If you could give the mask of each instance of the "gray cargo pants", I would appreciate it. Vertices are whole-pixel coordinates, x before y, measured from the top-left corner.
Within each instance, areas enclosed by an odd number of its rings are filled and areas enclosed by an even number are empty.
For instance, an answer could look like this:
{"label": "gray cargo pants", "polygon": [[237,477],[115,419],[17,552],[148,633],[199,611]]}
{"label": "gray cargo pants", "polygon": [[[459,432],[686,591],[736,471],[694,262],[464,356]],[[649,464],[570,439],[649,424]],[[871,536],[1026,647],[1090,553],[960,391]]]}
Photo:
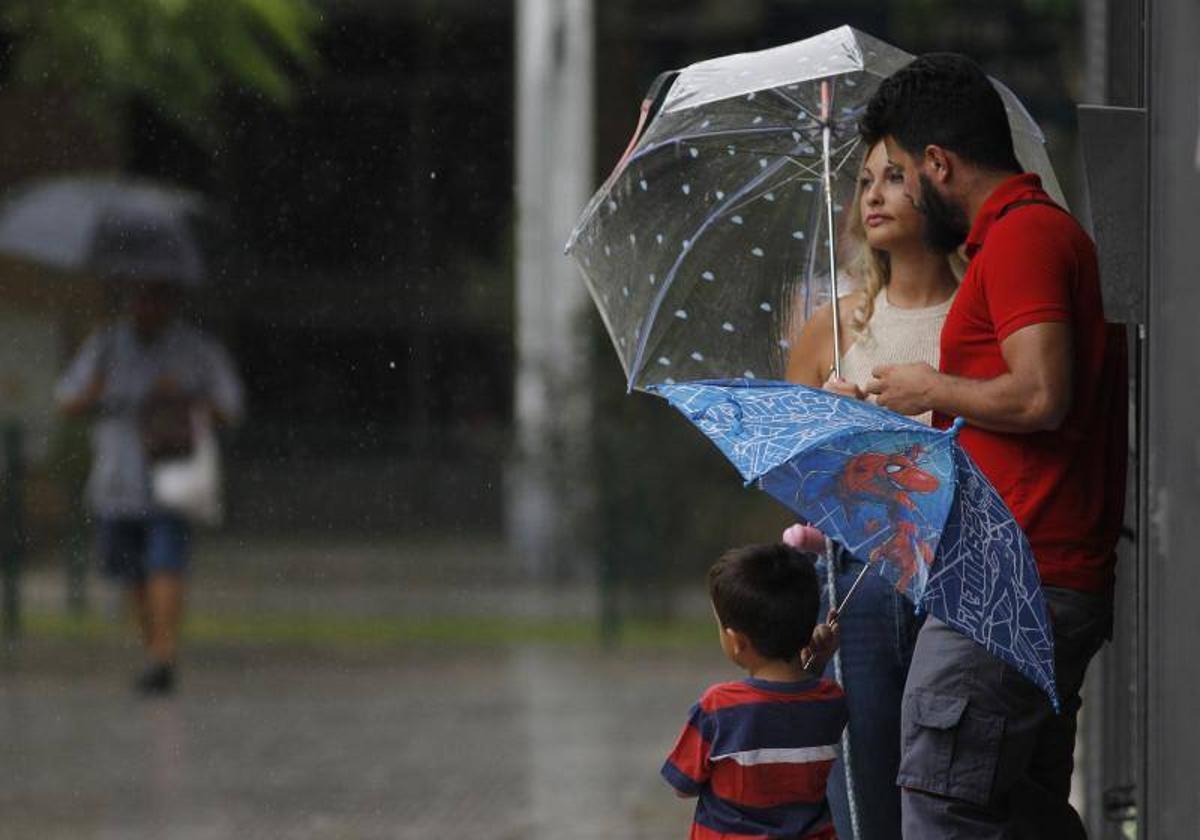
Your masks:
{"label": "gray cargo pants", "polygon": [[925,622],[917,641],[902,703],[902,759],[897,781],[902,788],[903,837],[909,840],[988,840],[1003,838],[1048,838],[1070,840],[1087,837],[1080,818],[1068,802],[1080,691],[1088,663],[1110,634],[1112,615],[1111,598],[1046,587],[1045,593],[1054,624],[1056,680],[1063,711],[1057,716],[1044,693],[1016,670],[988,653],[984,648],[932,617]]}

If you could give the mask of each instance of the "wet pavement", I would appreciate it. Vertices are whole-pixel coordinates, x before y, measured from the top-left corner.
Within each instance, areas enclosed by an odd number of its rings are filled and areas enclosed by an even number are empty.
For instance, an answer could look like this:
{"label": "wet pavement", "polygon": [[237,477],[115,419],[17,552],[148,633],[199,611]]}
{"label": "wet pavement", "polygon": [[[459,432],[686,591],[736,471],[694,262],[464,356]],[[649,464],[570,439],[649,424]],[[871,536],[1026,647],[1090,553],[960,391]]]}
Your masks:
{"label": "wet pavement", "polygon": [[657,768],[704,682],[730,675],[726,667],[712,655],[641,652],[605,655],[597,651],[543,646],[501,650],[322,652],[241,649],[200,651],[193,656],[179,695],[167,700],[138,700],[128,689],[130,651],[64,649],[59,642],[34,645],[7,659],[0,696],[0,764],[7,778],[0,786],[0,837],[11,838],[414,838],[445,836],[515,840],[519,838],[677,838],[685,835],[691,804],[676,800],[657,777]]}
{"label": "wet pavement", "polygon": [[[218,641],[192,642],[177,696],[163,700],[136,699],[129,687],[140,654],[118,636],[73,640],[35,635],[0,657],[0,838],[19,840],[180,838],[389,838],[468,837],[480,840],[630,838],[649,840],[685,837],[692,803],[675,799],[656,773],[692,702],[707,683],[734,675],[714,643],[675,650],[645,644],[609,653],[587,644],[313,645]],[[334,601],[315,598],[313,609],[362,609],[418,597],[411,588],[393,587],[394,602],[380,594],[380,586],[351,586],[356,573],[347,570]],[[195,602],[207,610],[241,591],[261,611],[249,581],[214,574],[197,577]],[[552,594],[541,598],[527,594],[524,610],[576,609]],[[439,608],[429,588],[420,602],[435,613]],[[461,591],[446,589],[446,597],[457,604]]]}

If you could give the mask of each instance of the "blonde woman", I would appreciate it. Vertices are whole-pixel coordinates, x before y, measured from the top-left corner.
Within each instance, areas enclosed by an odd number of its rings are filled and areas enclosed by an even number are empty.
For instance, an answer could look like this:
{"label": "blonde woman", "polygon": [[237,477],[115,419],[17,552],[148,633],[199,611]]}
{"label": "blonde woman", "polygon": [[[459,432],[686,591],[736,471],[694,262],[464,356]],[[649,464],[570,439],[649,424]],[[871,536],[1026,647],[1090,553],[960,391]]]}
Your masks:
{"label": "blonde woman", "polygon": [[[840,299],[841,379],[834,377],[832,306],[817,309],[792,345],[787,372],[788,380],[862,399],[873,369],[880,365],[923,361],[938,368],[940,331],[957,287],[958,274],[952,260],[925,244],[923,216],[905,195],[902,172],[889,164],[882,142],[869,150],[858,183],[854,212],[849,214],[847,233],[859,250],[848,271],[862,283],[862,288]],[[919,625],[912,607],[883,578],[867,575],[846,615],[838,620],[843,681],[850,709],[849,738],[858,833],[853,832],[849,811],[846,767],[836,766],[829,780],[828,794],[839,837],[878,840],[901,839],[900,789],[895,785],[899,765],[901,697]],[[862,562],[840,551],[833,559],[838,593],[846,593],[862,569]]]}

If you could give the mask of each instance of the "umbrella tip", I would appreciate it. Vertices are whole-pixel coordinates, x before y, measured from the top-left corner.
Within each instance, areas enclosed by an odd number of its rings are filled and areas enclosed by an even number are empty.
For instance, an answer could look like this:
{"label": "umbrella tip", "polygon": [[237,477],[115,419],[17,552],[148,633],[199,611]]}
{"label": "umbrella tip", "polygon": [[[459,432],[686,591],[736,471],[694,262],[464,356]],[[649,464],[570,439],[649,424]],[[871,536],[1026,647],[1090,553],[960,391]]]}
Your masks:
{"label": "umbrella tip", "polygon": [[946,432],[951,435],[956,437],[959,433],[965,424],[965,419],[961,416],[955,418],[951,426]]}

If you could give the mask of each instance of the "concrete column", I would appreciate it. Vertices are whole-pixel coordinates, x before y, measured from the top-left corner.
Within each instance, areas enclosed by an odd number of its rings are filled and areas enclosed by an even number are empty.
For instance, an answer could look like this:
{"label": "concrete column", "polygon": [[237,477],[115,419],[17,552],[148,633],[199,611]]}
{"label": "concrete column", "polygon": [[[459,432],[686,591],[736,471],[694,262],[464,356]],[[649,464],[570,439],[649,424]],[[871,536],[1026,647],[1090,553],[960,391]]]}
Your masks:
{"label": "concrete column", "polygon": [[1083,20],[1084,72],[1083,102],[1091,104],[1106,104],[1108,100],[1109,48],[1109,0],[1083,0],[1082,8]]}
{"label": "concrete column", "polygon": [[517,78],[516,172],[517,180],[516,355],[515,407],[516,453],[509,472],[507,514],[510,547],[529,572],[539,576],[568,576],[583,569],[577,543],[567,552],[572,518],[587,507],[587,454],[591,407],[584,328],[587,294],[576,268],[562,253],[573,223],[593,190],[593,10],[591,0],[516,0]]}
{"label": "concrete column", "polygon": [[1200,540],[1200,403],[1195,390],[1200,380],[1200,353],[1197,349],[1197,320],[1200,316],[1200,266],[1195,235],[1200,226],[1200,162],[1196,153],[1200,140],[1200,6],[1193,1],[1149,0],[1149,46],[1147,62],[1150,162],[1149,193],[1150,255],[1149,318],[1149,467],[1150,544],[1148,594],[1148,695],[1147,774],[1143,838],[1195,837],[1200,823],[1200,729],[1196,720],[1196,698],[1200,685],[1200,661],[1196,649],[1200,631],[1200,575],[1195,557]]}

